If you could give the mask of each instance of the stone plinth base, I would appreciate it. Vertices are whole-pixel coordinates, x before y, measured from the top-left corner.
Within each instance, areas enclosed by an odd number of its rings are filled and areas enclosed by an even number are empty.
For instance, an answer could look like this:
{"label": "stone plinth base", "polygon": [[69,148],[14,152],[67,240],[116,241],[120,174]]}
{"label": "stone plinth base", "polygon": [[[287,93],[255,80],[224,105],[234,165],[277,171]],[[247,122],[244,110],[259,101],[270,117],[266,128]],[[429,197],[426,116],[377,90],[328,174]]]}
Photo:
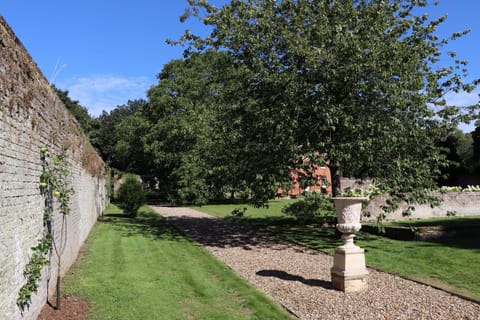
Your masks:
{"label": "stone plinth base", "polygon": [[333,271],[331,275],[332,277],[332,283],[334,287],[335,288],[341,291],[346,292],[357,292],[361,291],[365,289],[367,285],[367,280],[366,275],[364,275],[357,279],[357,278],[344,277],[340,275],[334,274]]}
{"label": "stone plinth base", "polygon": [[334,257],[334,265],[331,270],[332,284],[337,289],[346,292],[355,292],[363,290],[367,284],[367,278],[368,272],[365,266],[365,261],[364,250],[356,246],[343,246],[336,249]]}

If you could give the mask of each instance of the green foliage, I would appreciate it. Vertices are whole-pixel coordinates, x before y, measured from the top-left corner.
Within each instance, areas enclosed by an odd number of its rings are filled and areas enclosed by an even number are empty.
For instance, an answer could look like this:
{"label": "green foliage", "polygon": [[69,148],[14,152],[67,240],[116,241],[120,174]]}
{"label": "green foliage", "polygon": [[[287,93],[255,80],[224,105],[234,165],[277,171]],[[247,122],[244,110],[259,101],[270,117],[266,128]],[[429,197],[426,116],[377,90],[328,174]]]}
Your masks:
{"label": "green foliage", "polygon": [[[245,166],[245,181],[251,181],[254,173],[258,186],[252,189],[255,197],[261,201],[266,197],[288,167],[293,167],[298,154],[322,153],[332,171],[334,196],[340,193],[340,175],[374,179],[378,186],[395,196],[393,201],[431,201],[424,190],[434,187],[441,168],[449,162],[436,145],[437,137],[445,136],[460,122],[477,115],[478,106],[463,108],[447,105],[444,92],[464,90],[471,93],[478,82],[465,83],[465,61],[451,59],[451,66],[437,66],[442,49],[451,39],[441,39],[436,34],[436,29],[447,17],[431,20],[421,13],[428,1],[341,1],[337,0],[321,1],[233,1],[218,9],[204,1],[189,0],[191,6],[184,17],[196,16],[213,29],[209,37],[201,38],[188,31],[178,42],[190,45],[189,51],[204,52],[213,48],[227,53],[232,57],[238,72],[231,75],[236,78],[237,89],[228,106],[222,109],[222,118],[229,121],[231,134],[241,137],[243,157],[254,159]],[[452,40],[467,33],[452,34]]]}
{"label": "green foliage", "polygon": [[227,194],[245,191],[244,169],[247,164],[242,154],[241,136],[231,134],[231,126],[239,125],[231,121],[227,124],[221,117],[225,115],[222,109],[229,93],[235,90],[231,75],[237,73],[229,56],[222,53],[208,52],[204,54],[194,55],[184,60],[175,60],[166,65],[159,75],[159,84],[151,88],[148,94],[150,99],[148,115],[152,125],[145,140],[146,149],[155,157],[155,174],[159,175],[159,180],[171,182],[162,184],[171,201],[178,204],[185,203],[203,204],[214,198],[223,198]]}
{"label": "green foliage", "polygon": [[304,199],[285,206],[282,210],[283,214],[294,216],[301,221],[305,223],[308,222],[319,222],[332,221],[335,216],[335,209],[332,200],[328,196],[315,192],[307,192]]}
{"label": "green foliage", "polygon": [[247,207],[243,207],[245,208],[235,208],[231,211],[231,215],[235,217],[243,217],[246,211],[247,211]]}
{"label": "green foliage", "polygon": [[47,233],[39,242],[37,246],[31,248],[32,252],[33,252],[29,262],[27,264],[24,269],[24,275],[27,280],[26,284],[22,286],[19,292],[17,300],[17,304],[23,309],[30,304],[32,295],[38,290],[38,283],[41,277],[41,272],[44,266],[51,264],[47,256],[53,246],[53,242],[51,234]]}
{"label": "green foliage", "polygon": [[146,194],[143,188],[142,184],[135,176],[131,175],[127,175],[124,182],[120,187],[117,194],[116,201],[118,205],[128,216],[135,217],[137,214],[140,207],[145,204],[146,198]]}
{"label": "green foliage", "polygon": [[[446,103],[445,92],[472,91],[479,81],[466,82],[466,62],[452,57],[441,57],[442,50],[449,42],[467,33],[461,32],[442,40],[436,32],[446,17],[431,20],[423,14],[429,1],[405,0],[380,1],[338,0],[289,1],[233,1],[218,9],[203,0],[189,0],[190,6],[182,20],[194,15],[212,28],[212,33],[203,39],[188,31],[178,42],[188,46],[184,59],[169,62],[158,75],[159,83],[148,91],[149,101],[131,102],[99,117],[100,127],[92,133],[92,139],[104,158],[114,167],[134,172],[160,182],[158,191],[176,203],[204,203],[210,200],[243,193],[252,204],[261,205],[274,196],[278,188],[289,183],[291,168],[303,169],[302,183],[311,179],[313,165],[328,165],[331,171],[333,195],[341,193],[340,177],[370,178],[380,188],[394,197],[385,207],[389,210],[402,201],[427,203],[435,200],[427,194],[453,166],[456,155],[444,151],[456,149],[462,163],[468,153],[468,138],[457,141],[438,141],[450,136],[459,123],[478,116],[478,105],[461,108]],[[299,156],[309,156],[308,166],[299,160]],[[474,133],[472,138],[476,147],[479,134]],[[475,168],[476,157],[467,165]]]}
{"label": "green foliage", "polygon": [[50,161],[48,148],[44,146],[40,150],[40,157],[42,161],[42,171],[39,186],[44,199],[45,208],[43,214],[43,237],[39,241],[37,245],[31,248],[33,252],[31,257],[24,270],[24,274],[27,283],[20,288],[17,300],[17,304],[23,309],[30,304],[32,295],[38,290],[38,283],[41,277],[41,272],[44,266],[48,265],[50,262],[46,255],[54,248],[58,256],[58,264],[60,273],[60,261],[61,261],[59,249],[55,244],[52,234],[52,216],[54,212],[54,197],[59,202],[58,212],[64,216],[70,212],[70,198],[74,193],[74,188],[69,186],[68,177],[69,173],[68,150],[68,146],[63,147],[60,153]]}
{"label": "green foliage", "polygon": [[480,177],[480,120],[478,120],[476,124],[476,128],[475,129],[471,134],[473,142],[472,141],[473,146],[473,150],[472,165],[473,170],[478,177]]}
{"label": "green foliage", "polygon": [[179,166],[172,171],[169,177],[174,181],[170,184],[171,188],[169,191],[169,200],[176,205],[186,204],[202,205],[207,203],[210,198],[210,193],[207,186],[207,182],[205,178],[205,172],[200,161],[193,161],[195,157],[191,155],[185,154],[181,159]]}
{"label": "green foliage", "polygon": [[449,217],[453,217],[457,215],[457,211],[453,210],[448,210],[450,211],[447,211],[446,215]]}
{"label": "green foliage", "polygon": [[139,172],[148,173],[149,163],[151,159],[145,151],[144,141],[150,127],[150,124],[146,118],[137,112],[122,119],[123,120],[115,125],[115,132],[118,138],[114,148],[118,168],[128,172]]}
{"label": "green foliage", "polygon": [[365,189],[353,189],[349,187],[345,188],[340,195],[342,197],[360,197],[365,198],[368,200],[370,200],[379,195],[383,193],[384,193],[384,191],[372,185]]}
{"label": "green foliage", "polygon": [[[121,105],[109,112],[104,111],[96,120],[95,125],[90,134],[90,139],[93,146],[97,149],[104,160],[108,165],[119,170],[137,173],[148,173],[149,165],[149,161],[145,162],[144,151],[144,146],[141,140],[146,135],[145,125],[141,125],[144,120],[143,115],[148,105],[147,101],[141,99],[139,100],[128,101],[125,105]],[[123,126],[122,123],[125,119],[128,119]],[[137,124],[141,127],[136,128]]]}
{"label": "green foliage", "polygon": [[70,199],[74,192],[74,188],[69,184],[68,178],[70,174],[69,170],[70,168],[68,160],[68,156],[67,152],[68,148],[67,146],[62,149],[61,153],[54,158],[52,163],[47,164],[48,171],[44,171],[42,175],[41,180],[46,177],[47,180],[41,182],[47,182],[49,186],[49,191],[58,201],[60,205],[59,208],[59,212],[62,214],[68,214],[70,211]]}
{"label": "green foliage", "polygon": [[463,188],[459,186],[450,186],[448,187],[444,186],[438,189],[437,189],[433,191],[437,191],[441,193],[452,192],[480,192],[480,185],[468,185],[464,188]]}
{"label": "green foliage", "polygon": [[[480,175],[475,173],[474,143],[472,133],[466,134],[459,129],[457,129],[449,133],[447,137],[437,142],[437,145],[441,148],[441,152],[445,154],[446,158],[446,166],[442,169],[440,178],[438,180],[439,185],[444,186],[453,186],[460,185],[464,186],[469,183],[469,180],[474,181],[476,175],[477,181],[480,181]],[[467,181],[464,180],[468,177]]]}

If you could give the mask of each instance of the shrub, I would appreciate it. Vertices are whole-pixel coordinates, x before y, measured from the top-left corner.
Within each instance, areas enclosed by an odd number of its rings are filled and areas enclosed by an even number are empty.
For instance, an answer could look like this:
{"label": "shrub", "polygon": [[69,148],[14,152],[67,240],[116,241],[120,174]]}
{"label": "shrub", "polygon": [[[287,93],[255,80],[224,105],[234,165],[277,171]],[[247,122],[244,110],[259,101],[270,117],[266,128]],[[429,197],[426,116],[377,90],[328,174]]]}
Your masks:
{"label": "shrub", "polygon": [[146,199],[146,194],[144,190],[141,182],[134,176],[128,175],[123,183],[118,190],[117,199],[118,206],[123,210],[125,214],[132,217],[136,216],[139,208],[145,203]]}
{"label": "shrub", "polygon": [[305,223],[308,222],[323,222],[332,221],[335,217],[335,210],[332,199],[322,194],[314,192],[309,192],[311,193],[307,193],[304,199],[285,206],[282,210],[283,214],[294,216],[300,221]]}
{"label": "shrub", "polygon": [[235,209],[231,211],[231,215],[235,217],[243,217],[245,212],[246,212],[247,208],[245,206],[243,209],[239,208],[235,208]]}
{"label": "shrub", "polygon": [[478,185],[469,185],[462,191],[469,192],[480,192],[480,186]]}

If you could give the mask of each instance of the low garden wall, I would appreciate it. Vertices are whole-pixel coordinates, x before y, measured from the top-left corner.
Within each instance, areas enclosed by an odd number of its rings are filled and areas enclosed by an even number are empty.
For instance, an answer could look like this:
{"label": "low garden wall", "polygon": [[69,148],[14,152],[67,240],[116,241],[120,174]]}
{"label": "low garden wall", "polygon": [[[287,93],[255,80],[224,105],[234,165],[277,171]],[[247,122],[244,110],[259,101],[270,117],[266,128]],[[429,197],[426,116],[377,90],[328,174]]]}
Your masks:
{"label": "low garden wall", "polygon": [[[429,205],[414,205],[415,209],[408,218],[416,219],[417,218],[422,219],[440,217],[446,217],[450,215],[463,216],[480,215],[480,192],[469,192],[464,191],[460,192],[446,192],[444,193],[436,192],[432,194],[442,200],[440,206],[436,207],[432,207]],[[370,217],[364,218],[364,221],[373,221],[382,212],[381,208],[387,198],[386,196],[380,196],[373,199],[364,210],[364,213],[369,213]],[[400,204],[399,208],[394,212],[387,215],[386,220],[391,221],[405,220],[407,218],[401,213],[408,208],[408,204]]]}
{"label": "low garden wall", "polygon": [[47,257],[51,260],[51,264],[43,267],[37,293],[32,296],[31,302],[23,309],[17,304],[20,290],[27,281],[25,275],[26,265],[32,261],[32,247],[37,246],[45,231],[44,216],[46,206],[45,197],[40,187],[40,177],[43,171],[40,148],[47,147],[51,155],[57,155],[63,147],[68,146],[68,179],[75,192],[70,198],[70,212],[64,219],[58,208],[58,200],[54,200],[51,231],[56,243],[63,248],[61,255],[62,265],[60,272],[63,275],[75,260],[81,247],[105,206],[107,200],[104,163],[90,144],[74,118],[61,102],[50,85],[24,47],[0,15],[0,231],[0,319],[16,320],[21,319],[36,319],[48,296],[54,293],[57,275],[57,257],[53,250]]}

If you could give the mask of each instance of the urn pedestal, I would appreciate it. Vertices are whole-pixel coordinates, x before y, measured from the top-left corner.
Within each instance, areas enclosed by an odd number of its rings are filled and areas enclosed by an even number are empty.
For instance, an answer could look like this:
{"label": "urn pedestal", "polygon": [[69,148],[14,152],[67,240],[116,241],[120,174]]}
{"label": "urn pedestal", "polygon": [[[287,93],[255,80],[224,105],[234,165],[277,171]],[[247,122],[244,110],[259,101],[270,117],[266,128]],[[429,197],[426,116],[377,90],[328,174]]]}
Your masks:
{"label": "urn pedestal", "polygon": [[334,260],[334,264],[331,270],[332,285],[337,289],[346,292],[354,292],[363,290],[367,284],[367,278],[368,272],[366,268],[364,250],[354,244],[355,233],[361,229],[360,219],[362,206],[362,202],[367,198],[351,197],[338,197],[333,198],[336,210],[338,223],[336,227],[342,234],[342,238],[345,244],[335,249]]}

